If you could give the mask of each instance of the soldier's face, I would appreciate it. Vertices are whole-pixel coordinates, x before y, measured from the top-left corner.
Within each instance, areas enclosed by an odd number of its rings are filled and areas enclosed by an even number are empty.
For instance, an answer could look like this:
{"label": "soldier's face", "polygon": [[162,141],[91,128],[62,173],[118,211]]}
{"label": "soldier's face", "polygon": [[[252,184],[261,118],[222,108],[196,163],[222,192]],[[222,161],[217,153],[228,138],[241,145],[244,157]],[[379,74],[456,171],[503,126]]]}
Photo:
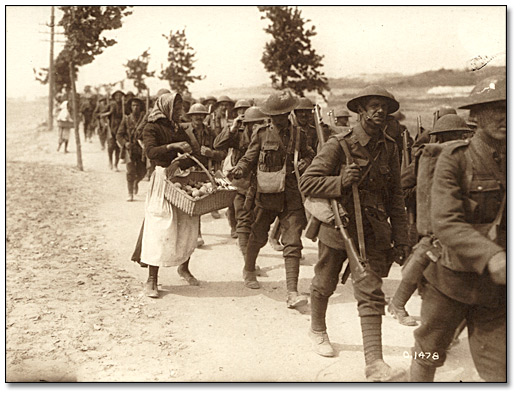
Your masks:
{"label": "soldier's face", "polygon": [[246,110],[246,108],[237,108],[236,111],[238,116],[240,115],[244,115],[244,114]]}
{"label": "soldier's face", "polygon": [[348,124],[348,117],[337,117],[337,125],[342,126],[347,126]]}
{"label": "soldier's face", "polygon": [[388,112],[388,105],[387,101],[378,97],[374,97],[369,99],[365,107],[366,113],[370,117],[372,122],[377,125],[381,125],[385,123]]}
{"label": "soldier's face", "polygon": [[136,115],[137,114],[139,113],[140,109],[140,104],[136,102],[132,102],[131,107],[131,112]]}
{"label": "soldier's face", "polygon": [[287,127],[289,123],[289,118],[288,120],[289,113],[284,113],[286,114],[275,115],[271,116],[272,122],[278,129],[286,128]]}
{"label": "soldier's face", "polygon": [[296,118],[299,124],[303,126],[309,123],[309,114],[310,112],[302,110],[296,110],[295,112]]}
{"label": "soldier's face", "polygon": [[194,115],[190,115],[191,121],[193,125],[199,128],[202,126],[205,118],[205,115],[203,114],[192,114]]}
{"label": "soldier's face", "polygon": [[496,140],[505,140],[507,135],[506,104],[505,102],[495,102],[497,103],[487,104],[477,107],[475,115],[477,119],[477,130]]}

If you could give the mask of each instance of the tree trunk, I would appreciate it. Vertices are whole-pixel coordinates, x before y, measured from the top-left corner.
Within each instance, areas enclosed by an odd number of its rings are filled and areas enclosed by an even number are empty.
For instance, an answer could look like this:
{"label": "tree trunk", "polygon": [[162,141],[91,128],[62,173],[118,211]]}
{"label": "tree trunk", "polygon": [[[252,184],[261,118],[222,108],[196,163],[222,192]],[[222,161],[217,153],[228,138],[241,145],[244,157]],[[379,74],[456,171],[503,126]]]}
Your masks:
{"label": "tree trunk", "polygon": [[75,80],[74,71],[74,64],[71,60],[69,63],[69,69],[71,85],[72,97],[73,110],[74,130],[76,146],[77,160],[77,167],[79,171],[83,171],[83,167],[82,158],[80,137],[79,128],[79,116],[77,99],[76,94]]}

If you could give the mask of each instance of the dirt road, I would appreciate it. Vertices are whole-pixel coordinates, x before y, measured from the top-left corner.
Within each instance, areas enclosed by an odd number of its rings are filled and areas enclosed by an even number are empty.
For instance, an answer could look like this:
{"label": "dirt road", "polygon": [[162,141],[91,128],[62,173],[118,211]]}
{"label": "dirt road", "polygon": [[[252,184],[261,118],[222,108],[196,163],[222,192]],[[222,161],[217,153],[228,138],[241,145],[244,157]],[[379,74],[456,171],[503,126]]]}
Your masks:
{"label": "dirt road", "polygon": [[[141,225],[147,183],[142,181],[137,201],[126,203],[126,185],[123,167],[119,173],[108,171],[106,153],[101,151],[98,142],[82,143],[85,172],[77,172],[74,142],[69,146],[70,154],[56,153],[56,132],[37,131],[36,125],[45,117],[45,102],[25,103],[7,101],[6,256],[6,365],[8,381],[308,381],[364,381],[364,360],[359,321],[351,287],[341,287],[332,298],[327,317],[330,338],[339,355],[333,358],[322,358],[311,352],[307,336],[310,321],[309,306],[299,311],[287,309],[285,303],[284,263],[281,254],[268,247],[262,249],[258,264],[267,276],[260,278],[262,289],[255,291],[244,288],[241,277],[242,259],[235,240],[230,237],[226,218],[214,219],[207,215],[201,217],[205,246],[195,252],[191,260],[191,270],[203,283],[198,287],[188,286],[172,268],[160,269],[161,299],[144,298],[142,291],[147,272],[129,260]],[[402,326],[389,316],[383,317],[383,340],[385,360],[392,365],[408,367],[410,360],[405,357],[413,344],[413,328]],[[449,354],[446,366],[437,373],[437,381],[478,381],[465,338]],[[303,238],[305,259],[302,266],[299,289],[308,294],[316,255],[316,244]],[[386,295],[392,295],[400,280],[400,269],[395,265],[384,285]],[[408,305],[411,315],[419,316],[420,300],[416,294]]]}

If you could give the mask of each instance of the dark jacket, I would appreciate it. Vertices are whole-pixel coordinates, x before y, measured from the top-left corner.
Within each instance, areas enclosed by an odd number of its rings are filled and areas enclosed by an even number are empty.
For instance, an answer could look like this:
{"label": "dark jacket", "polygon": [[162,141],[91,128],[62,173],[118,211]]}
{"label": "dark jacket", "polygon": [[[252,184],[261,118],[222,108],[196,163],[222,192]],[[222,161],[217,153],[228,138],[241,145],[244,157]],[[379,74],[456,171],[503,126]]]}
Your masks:
{"label": "dark jacket", "polygon": [[[249,129],[244,126],[241,128],[236,128],[232,131],[229,127],[223,129],[221,133],[214,139],[214,148],[218,150],[231,151],[231,158],[231,165],[236,166],[239,160],[246,152],[251,141]],[[233,179],[233,185],[237,187],[239,193],[246,194],[247,189],[255,182],[255,173],[252,172],[240,179]]]}
{"label": "dark jacket", "polygon": [[[250,144],[244,156],[239,160],[237,167],[243,171],[243,176],[254,170],[257,165],[259,170],[272,172],[282,170],[286,158],[286,169],[285,188],[283,192],[279,193],[256,193],[256,206],[269,210],[281,212],[285,209],[290,210],[295,210],[303,208],[302,200],[299,190],[296,176],[294,170],[293,160],[296,141],[288,128],[281,131],[277,131],[276,127],[269,123],[267,123],[256,127],[252,135]],[[310,164],[315,154],[313,150],[307,145],[306,137],[301,129],[297,128],[299,136],[298,159],[304,159],[306,168]]]}
{"label": "dark jacket", "polygon": [[[181,152],[176,150],[171,150],[167,149],[167,144],[186,141],[190,144],[190,139],[180,125],[175,126],[169,121],[163,118],[153,122],[147,122],[143,130],[143,140],[146,156],[151,162],[153,166],[168,167],[171,163]],[[180,167],[184,169],[189,167],[195,163],[190,160],[180,162]]]}
{"label": "dark jacket", "polygon": [[499,211],[502,199],[505,192],[506,177],[505,162],[499,161],[500,165],[493,159],[495,155],[493,149],[483,142],[477,135],[469,141],[460,141],[458,145],[449,146],[442,151],[437,162],[431,192],[431,220],[435,235],[443,246],[443,254],[438,263],[432,263],[425,272],[426,278],[442,292],[453,299],[466,303],[493,306],[499,305],[506,288],[493,283],[487,271],[487,263],[493,255],[506,249],[506,211],[505,207],[497,241],[493,242],[486,236]]}
{"label": "dark jacket", "polygon": [[115,101],[111,101],[109,109],[110,113],[108,117],[109,119],[110,127],[111,131],[111,135],[115,138],[118,131],[119,126],[123,118],[123,113],[121,104],[116,103]]}
{"label": "dark jacket", "polygon": [[[378,250],[388,250],[393,245],[408,245],[407,220],[400,180],[400,171],[397,147],[393,139],[383,133],[377,140],[372,140],[359,123],[353,129],[346,133],[333,136],[326,142],[302,177],[300,183],[301,190],[305,196],[321,198],[338,198],[347,212],[349,220],[347,227],[351,237],[357,242],[354,207],[351,187],[342,188],[340,172],[347,162],[339,140],[345,140],[353,159],[361,168],[361,176],[364,176],[359,185],[365,240],[366,245]],[[345,250],[340,233],[331,225],[321,224],[318,238],[326,245],[339,250]]]}
{"label": "dark jacket", "polygon": [[141,156],[142,151],[140,146],[138,142],[138,135],[137,128],[141,123],[144,116],[144,112],[142,112],[137,118],[132,114],[124,116],[123,120],[120,124],[116,138],[119,144],[123,147],[125,147],[126,143],[130,143],[130,151],[133,156]]}
{"label": "dark jacket", "polygon": [[[222,150],[218,150],[214,149],[214,137],[211,131],[204,125],[202,131],[196,132],[194,128],[191,123],[182,123],[181,125],[189,137],[194,136],[195,140],[191,140],[191,145],[193,149],[193,155],[200,157],[205,161],[204,163],[206,167],[206,163],[209,159],[213,161],[220,162],[225,158],[226,152]],[[210,156],[206,157],[201,154],[201,146],[205,146],[211,149],[211,153]]]}

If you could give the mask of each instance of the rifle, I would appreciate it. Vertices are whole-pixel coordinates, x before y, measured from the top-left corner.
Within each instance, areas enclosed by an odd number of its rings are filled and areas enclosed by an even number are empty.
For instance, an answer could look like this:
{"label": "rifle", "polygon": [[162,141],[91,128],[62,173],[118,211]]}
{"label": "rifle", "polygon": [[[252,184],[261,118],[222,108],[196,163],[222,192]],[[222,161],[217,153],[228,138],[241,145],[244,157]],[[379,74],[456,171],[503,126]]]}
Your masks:
{"label": "rifle", "polygon": [[[354,202],[359,248],[358,253],[353,241],[349,235],[344,225],[340,215],[340,205],[336,199],[329,199],[334,216],[336,227],[339,231],[343,240],[348,259],[348,265],[342,273],[342,283],[345,284],[348,278],[350,272],[351,272],[354,283],[360,282],[367,276],[366,269],[368,263],[366,256],[362,218],[362,215],[358,187],[355,183],[352,186],[352,193]],[[318,105],[314,106],[314,120],[319,142],[319,150],[325,142],[324,133],[322,129],[320,115],[320,109]],[[346,156],[347,164],[353,163],[354,161],[349,152],[343,148]]]}
{"label": "rifle", "polygon": [[148,87],[147,89],[146,106],[146,114],[148,114],[150,105],[150,91]]}

